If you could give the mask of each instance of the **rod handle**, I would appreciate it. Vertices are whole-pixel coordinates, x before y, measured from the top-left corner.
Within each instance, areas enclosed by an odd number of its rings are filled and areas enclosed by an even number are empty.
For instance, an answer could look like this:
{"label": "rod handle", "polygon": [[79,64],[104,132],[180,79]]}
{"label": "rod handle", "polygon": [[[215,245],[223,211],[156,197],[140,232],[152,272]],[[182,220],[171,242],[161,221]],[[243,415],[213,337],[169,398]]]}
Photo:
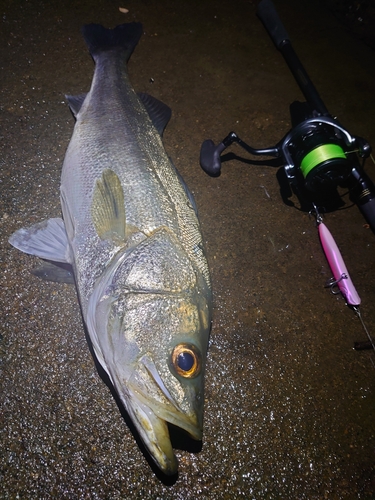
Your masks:
{"label": "rod handle", "polygon": [[375,233],[375,186],[371,179],[362,169],[354,168],[352,170],[352,176],[355,180],[355,184],[351,189],[350,199],[355,202],[369,224],[373,232]]}
{"label": "rod handle", "polygon": [[261,0],[258,6],[257,10],[257,14],[263,23],[271,38],[279,50],[285,42],[289,42],[290,40],[289,36],[284,27],[279,17],[275,7],[271,0]]}

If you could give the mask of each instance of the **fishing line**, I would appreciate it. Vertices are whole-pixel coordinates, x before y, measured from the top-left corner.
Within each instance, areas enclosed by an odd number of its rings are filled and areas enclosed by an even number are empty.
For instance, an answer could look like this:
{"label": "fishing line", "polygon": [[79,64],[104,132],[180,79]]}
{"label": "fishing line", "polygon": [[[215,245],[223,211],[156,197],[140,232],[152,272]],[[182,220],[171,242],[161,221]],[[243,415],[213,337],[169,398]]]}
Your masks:
{"label": "fishing line", "polygon": [[354,306],[353,309],[359,318],[363,327],[364,331],[365,331],[369,341],[371,344],[374,351],[375,353],[375,348],[374,341],[367,328],[362,318],[362,317],[361,313],[358,307]]}

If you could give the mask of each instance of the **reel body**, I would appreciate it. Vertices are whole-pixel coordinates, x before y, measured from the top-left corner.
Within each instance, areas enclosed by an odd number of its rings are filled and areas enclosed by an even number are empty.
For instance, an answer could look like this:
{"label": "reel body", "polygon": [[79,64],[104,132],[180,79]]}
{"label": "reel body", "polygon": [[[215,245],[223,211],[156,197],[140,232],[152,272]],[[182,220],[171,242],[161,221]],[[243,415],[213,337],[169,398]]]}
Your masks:
{"label": "reel body", "polygon": [[347,133],[335,120],[325,117],[318,117],[307,119],[294,127],[284,139],[281,146],[283,159],[285,163],[284,167],[288,180],[297,187],[302,185],[312,192],[331,189],[343,184],[349,179],[353,165],[353,157],[349,157],[356,146],[356,138]]}
{"label": "reel body", "polygon": [[316,124],[307,122],[302,133],[292,138],[287,146],[294,165],[288,165],[286,172],[291,180],[297,177],[299,182],[304,183],[306,188],[313,192],[320,189],[328,189],[344,183],[349,177],[351,172],[352,164],[345,153],[342,143],[336,136],[333,129],[324,124],[320,123]]}

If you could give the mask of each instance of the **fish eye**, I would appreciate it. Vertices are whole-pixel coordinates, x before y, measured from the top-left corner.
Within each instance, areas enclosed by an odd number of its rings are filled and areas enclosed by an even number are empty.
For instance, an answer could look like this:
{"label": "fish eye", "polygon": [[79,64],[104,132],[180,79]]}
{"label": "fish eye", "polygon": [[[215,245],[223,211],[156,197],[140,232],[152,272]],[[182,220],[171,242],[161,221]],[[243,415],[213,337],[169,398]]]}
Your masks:
{"label": "fish eye", "polygon": [[181,343],[174,347],[172,352],[171,359],[172,365],[177,374],[185,378],[194,378],[200,373],[201,369],[201,356],[198,350],[194,345],[186,343]]}

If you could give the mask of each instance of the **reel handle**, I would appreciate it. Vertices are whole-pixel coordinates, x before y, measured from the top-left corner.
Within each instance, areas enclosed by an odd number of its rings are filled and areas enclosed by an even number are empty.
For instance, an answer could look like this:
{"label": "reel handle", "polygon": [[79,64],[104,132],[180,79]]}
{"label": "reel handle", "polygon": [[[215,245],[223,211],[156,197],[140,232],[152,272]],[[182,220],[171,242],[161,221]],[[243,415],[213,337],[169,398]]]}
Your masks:
{"label": "reel handle", "polygon": [[205,140],[202,144],[200,154],[200,164],[203,170],[209,175],[213,177],[219,176],[221,171],[221,161],[220,156],[221,154],[227,146],[222,142],[215,146],[214,141],[210,140]]}
{"label": "reel handle", "polygon": [[222,152],[232,144],[236,143],[250,154],[260,156],[269,156],[280,157],[281,151],[281,147],[279,144],[272,147],[260,149],[255,149],[243,141],[236,133],[232,131],[216,146],[212,140],[205,140],[202,144],[200,154],[200,164],[203,170],[209,175],[215,177],[220,175],[221,167],[221,161],[220,156]]}

